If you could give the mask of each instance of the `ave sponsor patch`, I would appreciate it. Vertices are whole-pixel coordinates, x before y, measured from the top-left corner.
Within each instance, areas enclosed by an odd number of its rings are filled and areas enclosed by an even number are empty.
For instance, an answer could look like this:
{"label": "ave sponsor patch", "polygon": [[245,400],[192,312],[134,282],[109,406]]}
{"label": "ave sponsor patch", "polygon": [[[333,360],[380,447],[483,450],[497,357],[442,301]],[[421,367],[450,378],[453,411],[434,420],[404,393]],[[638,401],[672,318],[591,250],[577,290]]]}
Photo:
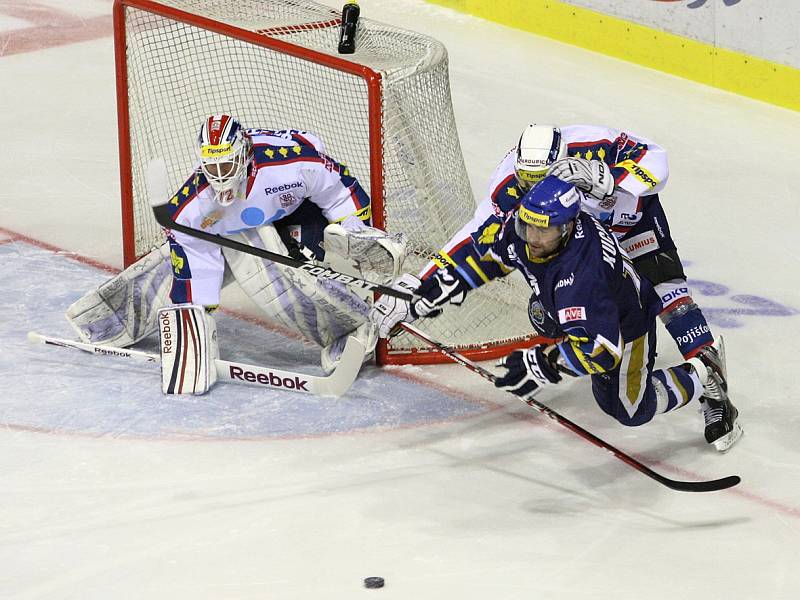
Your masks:
{"label": "ave sponsor patch", "polygon": [[577,306],[575,307],[567,307],[559,310],[558,313],[559,322],[563,324],[573,321],[582,321],[586,320],[586,311],[584,306]]}

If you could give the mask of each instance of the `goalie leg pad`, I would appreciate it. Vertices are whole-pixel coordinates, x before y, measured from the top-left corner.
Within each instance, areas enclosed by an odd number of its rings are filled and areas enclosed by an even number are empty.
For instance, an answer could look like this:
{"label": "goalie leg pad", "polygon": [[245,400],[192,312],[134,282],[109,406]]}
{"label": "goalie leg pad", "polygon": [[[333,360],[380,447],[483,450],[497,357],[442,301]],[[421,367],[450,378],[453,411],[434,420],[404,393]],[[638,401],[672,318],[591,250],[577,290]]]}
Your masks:
{"label": "goalie leg pad", "polygon": [[[288,267],[232,250],[223,248],[223,253],[232,274],[243,290],[261,310],[280,324],[323,346],[327,345],[344,334],[351,332],[367,320],[368,304],[339,282],[316,278],[306,272]],[[244,243],[286,255],[287,250],[274,226],[267,225],[255,230],[249,230],[241,233],[235,238]]]}
{"label": "goalie leg pad", "polygon": [[169,294],[172,283],[172,277],[169,256],[169,247],[166,243],[144,256],[117,275],[83,296],[67,309],[65,316],[82,341],[89,343],[128,347],[156,330],[158,309],[169,304]]}
{"label": "goalie leg pad", "polygon": [[189,305],[162,308],[158,313],[162,378],[162,392],[169,395],[176,394],[193,394],[198,395],[207,392],[217,379],[215,360],[219,357],[215,319],[201,306]]}
{"label": "goalie leg pad", "polygon": [[321,364],[323,371],[326,375],[333,373],[339,365],[342,359],[343,353],[349,337],[354,337],[364,346],[364,355],[362,359],[362,364],[370,361],[374,355],[374,351],[378,340],[378,333],[377,326],[371,322],[367,321],[361,325],[353,332],[344,335],[338,338],[323,348],[321,354]]}

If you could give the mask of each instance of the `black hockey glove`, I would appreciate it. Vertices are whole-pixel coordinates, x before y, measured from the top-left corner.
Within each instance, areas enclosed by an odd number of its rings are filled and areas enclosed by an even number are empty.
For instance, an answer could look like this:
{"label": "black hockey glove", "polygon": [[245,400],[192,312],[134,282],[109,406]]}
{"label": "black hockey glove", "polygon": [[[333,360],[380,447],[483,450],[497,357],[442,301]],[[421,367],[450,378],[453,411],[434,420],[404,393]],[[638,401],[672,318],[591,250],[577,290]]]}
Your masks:
{"label": "black hockey glove", "polygon": [[496,378],[493,384],[497,387],[521,397],[526,397],[533,394],[539,388],[548,385],[558,383],[562,379],[551,359],[544,352],[545,346],[537,346],[526,350],[516,350],[498,362],[497,366],[507,369],[505,374]]}
{"label": "black hockey glove", "polygon": [[448,303],[459,305],[463,302],[466,294],[466,286],[463,281],[445,269],[440,269],[422,282],[416,292],[421,298],[411,305],[411,313],[415,318],[424,317],[436,317],[443,311],[443,306]]}

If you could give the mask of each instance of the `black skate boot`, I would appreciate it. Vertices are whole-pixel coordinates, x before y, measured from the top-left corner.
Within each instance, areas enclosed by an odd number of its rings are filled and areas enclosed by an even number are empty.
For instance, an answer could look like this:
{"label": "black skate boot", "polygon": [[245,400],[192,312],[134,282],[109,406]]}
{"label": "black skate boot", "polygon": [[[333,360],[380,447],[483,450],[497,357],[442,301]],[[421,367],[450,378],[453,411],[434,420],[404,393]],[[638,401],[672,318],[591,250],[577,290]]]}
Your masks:
{"label": "black skate boot", "polygon": [[694,357],[687,362],[696,370],[704,389],[700,401],[704,415],[705,425],[705,438],[708,443],[713,445],[719,452],[726,452],[741,436],[743,431],[738,421],[738,411],[729,399],[724,344],[724,339],[720,335],[713,345],[705,347]]}

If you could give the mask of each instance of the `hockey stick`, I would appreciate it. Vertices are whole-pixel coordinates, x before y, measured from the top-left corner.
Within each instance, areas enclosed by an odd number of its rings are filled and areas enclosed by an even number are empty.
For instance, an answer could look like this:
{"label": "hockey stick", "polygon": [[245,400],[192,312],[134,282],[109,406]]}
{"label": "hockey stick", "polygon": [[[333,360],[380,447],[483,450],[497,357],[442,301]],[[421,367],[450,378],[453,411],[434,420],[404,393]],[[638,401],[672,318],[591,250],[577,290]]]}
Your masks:
{"label": "hockey stick", "polygon": [[131,359],[138,362],[160,363],[160,356],[156,354],[116,347],[98,345],[43,335],[29,330],[27,337],[28,341],[33,344],[42,344],[70,348],[80,350],[95,355],[110,356]]}
{"label": "hockey stick", "polygon": [[[530,397],[526,398],[518,397],[521,401],[560,424],[586,440],[608,451],[626,464],[663,485],[673,490],[689,492],[704,492],[717,491],[729,488],[738,484],[741,480],[739,476],[730,476],[715,480],[694,482],[682,481],[670,479],[653,471],[645,465],[574,423],[553,410]],[[490,381],[495,382],[496,376],[482,367],[429,336],[415,327],[407,323],[402,323],[401,327],[408,332],[424,341],[452,360],[459,363]]]}
{"label": "hockey stick", "polygon": [[[271,368],[215,359],[215,364],[218,380],[226,381],[231,383],[278,389],[323,396],[341,396],[351,387],[360,370],[365,349],[361,341],[349,335],[340,361],[335,370],[328,376],[314,376]],[[75,349],[91,354],[130,359],[138,362],[161,363],[161,355],[123,348],[98,345],[43,335],[32,331],[27,334],[28,341],[34,344],[42,344]]]}
{"label": "hockey stick", "polygon": [[240,384],[279,389],[324,396],[342,396],[352,385],[360,370],[366,349],[361,341],[352,336],[348,336],[340,361],[333,372],[327,376],[313,376],[304,374],[216,359],[215,362],[218,379]]}
{"label": "hockey stick", "polygon": [[416,299],[412,295],[384,285],[374,283],[364,279],[342,273],[310,261],[297,260],[284,255],[238,242],[234,240],[177,223],[170,214],[168,205],[170,197],[167,190],[166,167],[162,159],[155,159],[148,164],[146,176],[149,199],[156,221],[164,228],[177,231],[198,239],[242,252],[305,271],[319,279],[328,279],[338,281],[350,287],[376,292],[409,301]]}

